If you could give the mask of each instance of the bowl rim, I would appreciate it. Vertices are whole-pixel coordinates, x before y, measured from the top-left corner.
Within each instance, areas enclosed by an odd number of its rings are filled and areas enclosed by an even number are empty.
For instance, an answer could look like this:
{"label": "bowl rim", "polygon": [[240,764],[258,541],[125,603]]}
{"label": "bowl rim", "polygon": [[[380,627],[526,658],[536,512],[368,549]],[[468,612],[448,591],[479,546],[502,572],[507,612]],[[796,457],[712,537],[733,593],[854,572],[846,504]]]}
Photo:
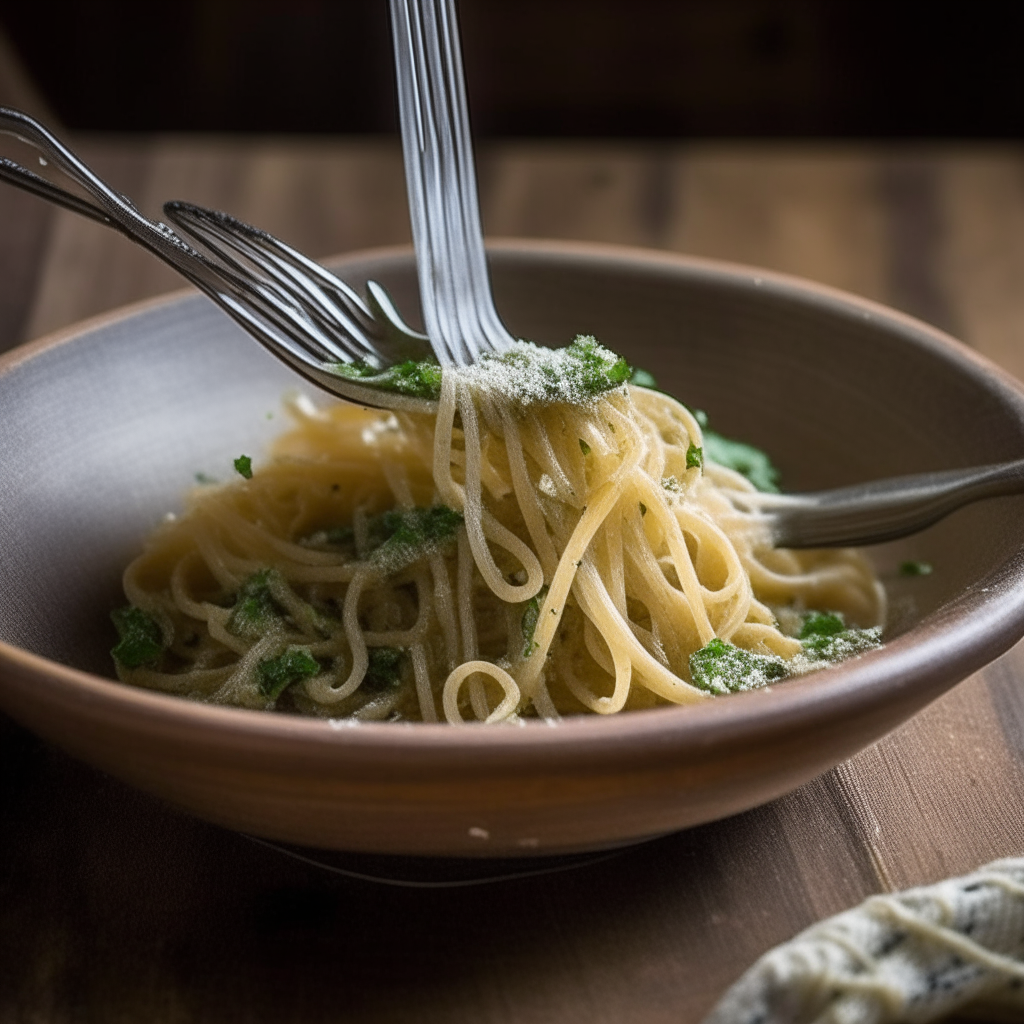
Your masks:
{"label": "bowl rim", "polygon": [[[828,686],[822,686],[812,674],[775,687],[680,707],[665,707],[615,716],[581,715],[556,723],[524,722],[522,727],[482,728],[478,725],[357,723],[208,705],[131,686],[59,663],[0,640],[0,688],[47,684],[51,700],[76,707],[91,718],[132,719],[146,735],[188,733],[226,759],[255,743],[270,756],[303,754],[303,760],[393,763],[398,751],[404,765],[440,766],[471,754],[482,770],[527,762],[533,775],[565,765],[643,768],[687,752],[706,755],[747,738],[765,739],[867,713],[878,700],[906,701],[918,707],[1008,649],[1024,632],[1024,551],[1019,551],[1000,568],[881,648],[829,669]],[[500,259],[572,261],[644,272],[679,272],[734,287],[746,285],[846,317],[882,320],[913,343],[996,384],[1006,400],[1018,403],[1024,420],[1024,388],[1009,373],[939,329],[879,303],[799,277],[742,264],[642,248],[584,242],[524,239],[491,239],[487,251]],[[30,360],[77,338],[201,295],[189,287],[88,318],[0,355],[0,379]],[[341,274],[351,265],[412,258],[410,245],[358,250],[322,261]]]}

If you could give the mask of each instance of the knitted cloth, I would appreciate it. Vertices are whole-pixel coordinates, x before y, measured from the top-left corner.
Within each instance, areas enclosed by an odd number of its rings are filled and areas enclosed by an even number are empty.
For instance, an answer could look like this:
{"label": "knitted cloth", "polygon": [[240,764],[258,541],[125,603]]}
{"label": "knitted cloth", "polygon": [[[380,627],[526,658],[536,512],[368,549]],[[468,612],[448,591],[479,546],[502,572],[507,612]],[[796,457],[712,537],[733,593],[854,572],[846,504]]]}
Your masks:
{"label": "knitted cloth", "polygon": [[860,906],[820,922],[764,955],[731,987],[703,1024],[880,1024],[935,1021],[954,1011],[986,1021],[1024,1021],[1024,862],[1023,858],[993,862],[972,874],[896,894],[871,897]]}

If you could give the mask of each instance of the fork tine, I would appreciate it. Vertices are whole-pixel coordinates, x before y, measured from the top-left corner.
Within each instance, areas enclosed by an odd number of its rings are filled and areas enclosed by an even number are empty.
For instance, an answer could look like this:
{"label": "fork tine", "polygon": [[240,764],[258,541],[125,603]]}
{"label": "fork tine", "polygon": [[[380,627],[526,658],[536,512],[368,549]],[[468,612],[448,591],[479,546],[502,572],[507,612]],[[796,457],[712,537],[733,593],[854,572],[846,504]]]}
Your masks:
{"label": "fork tine", "polygon": [[305,266],[305,258],[291,249],[288,271],[264,252],[255,262],[252,253],[233,248],[251,262],[259,263],[267,277],[258,280],[246,264],[231,255],[230,237],[225,236],[221,245],[209,244],[210,255],[196,250],[166,225],[146,219],[127,198],[113,191],[45,127],[22,112],[0,107],[0,134],[11,134],[41,151],[49,162],[89,195],[85,199],[5,158],[0,158],[0,179],[81,215],[114,228],[175,269],[269,351],[320,388],[363,405],[422,412],[430,411],[436,403],[375,389],[335,373],[330,363],[355,361],[377,353],[356,317],[362,310],[371,321],[373,316],[349,287],[324,271],[316,275],[349,306],[345,330],[339,329],[340,308],[330,304],[331,316],[321,315],[322,292],[315,292],[317,299],[297,304],[294,279],[298,265]]}
{"label": "fork tine", "polygon": [[205,238],[209,230],[216,230],[218,235],[273,276],[282,273],[309,293],[310,297],[325,304],[325,310],[331,316],[337,315],[337,308],[331,297],[341,302],[343,309],[356,311],[350,314],[374,341],[384,341],[400,358],[422,359],[430,340],[426,335],[415,331],[407,325],[384,287],[375,281],[367,281],[366,288],[368,297],[365,302],[354,289],[320,265],[265,230],[250,225],[226,213],[179,201],[164,204],[166,214],[184,229]]}
{"label": "fork tine", "polygon": [[[179,202],[165,204],[165,211],[181,228],[239,272],[251,275],[254,269],[266,277],[260,284],[277,295],[282,294],[299,307],[320,332],[327,337],[338,334],[356,344],[349,345],[347,359],[359,359],[374,365],[382,365],[380,354],[370,338],[366,325],[337,304],[307,275],[293,266],[275,259],[252,241],[252,236],[264,233],[224,214]],[[356,295],[360,313],[365,308]],[[366,320],[373,322],[368,310],[364,315]],[[232,251],[242,257],[242,261],[231,255]]]}
{"label": "fork tine", "polygon": [[488,351],[505,351],[513,341],[494,309],[484,252],[458,35],[452,0],[390,0],[404,160],[424,315],[431,340],[451,363],[466,364]]}
{"label": "fork tine", "polygon": [[342,298],[345,304],[353,308],[366,322],[367,327],[371,329],[375,326],[371,311],[355,290],[313,260],[268,232],[221,212],[182,202],[165,203],[164,209],[170,214],[172,210],[188,221],[193,218],[198,221],[217,224],[233,236],[245,238],[255,248],[271,254],[280,261],[289,264],[320,284],[324,288]]}
{"label": "fork tine", "polygon": [[374,365],[382,365],[380,355],[360,324],[332,305],[309,284],[270,266],[239,239],[214,221],[195,223],[180,218],[183,228],[196,239],[221,262],[231,269],[238,283],[244,287],[265,310],[268,305],[273,308],[276,317],[290,323],[289,331],[299,326],[311,334],[311,340],[320,351],[336,362],[362,361]]}

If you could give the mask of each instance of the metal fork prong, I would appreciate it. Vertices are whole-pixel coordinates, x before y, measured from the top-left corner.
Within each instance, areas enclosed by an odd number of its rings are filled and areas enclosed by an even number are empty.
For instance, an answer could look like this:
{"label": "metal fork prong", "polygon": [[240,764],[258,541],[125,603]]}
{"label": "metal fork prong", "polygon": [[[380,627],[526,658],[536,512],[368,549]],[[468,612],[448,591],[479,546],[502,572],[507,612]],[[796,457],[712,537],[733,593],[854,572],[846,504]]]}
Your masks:
{"label": "metal fork prong", "polygon": [[503,352],[513,340],[498,317],[490,290],[480,215],[463,67],[454,4],[443,0],[435,6],[438,16],[439,67],[445,70],[445,96],[452,113],[452,158],[456,169],[458,185],[456,194],[461,214],[459,226],[467,270],[465,285],[473,298],[468,307],[472,314],[474,328],[481,330],[492,348]]}
{"label": "metal fork prong", "polygon": [[347,284],[301,253],[267,232],[222,212],[179,201],[164,203],[164,210],[171,219],[186,231],[198,226],[203,231],[215,229],[221,237],[247,243],[244,251],[252,258],[257,254],[279,269],[287,269],[288,276],[299,281],[298,273],[315,282],[324,291],[337,297],[349,311],[349,315],[362,322],[363,329],[372,332],[376,327],[371,311],[359,295]]}
{"label": "metal fork prong", "polygon": [[[189,224],[185,227],[218,261],[230,268],[236,284],[250,296],[250,300],[270,309],[279,321],[290,324],[289,330],[299,329],[308,332],[320,355],[335,361],[347,362],[359,361],[381,366],[379,354],[359,324],[344,316],[332,307],[325,308],[322,297],[309,295],[308,288],[296,287],[296,282],[272,269],[261,268],[266,276],[262,278],[254,272],[252,255],[237,237],[208,223],[201,228]],[[232,249],[245,258],[241,260],[231,254]]]}
{"label": "metal fork prong", "polygon": [[486,352],[505,349],[513,342],[493,307],[481,232],[466,103],[454,10],[451,0],[391,0],[400,114],[410,208],[427,333],[444,361],[460,364],[470,363]]}
{"label": "metal fork prong", "polygon": [[332,362],[363,362],[367,353],[363,345],[354,343],[354,339],[332,330],[326,330],[302,309],[298,308],[290,297],[283,297],[274,289],[263,283],[258,284],[250,280],[241,280],[242,296],[265,317],[286,334],[302,344],[320,359]]}
{"label": "metal fork prong", "polygon": [[436,403],[378,390],[337,374],[330,363],[350,362],[363,357],[365,332],[358,332],[359,340],[343,331],[325,330],[310,312],[310,305],[296,305],[293,292],[272,279],[257,279],[235,259],[227,259],[222,246],[208,255],[193,248],[165,224],[147,220],[128,199],[112,190],[42,125],[20,112],[0,107],[0,133],[13,135],[35,148],[89,196],[85,199],[11,161],[0,157],[0,179],[83,216],[114,228],[171,266],[273,354],[316,385],[332,393],[367,406],[428,412]]}
{"label": "metal fork prong", "polygon": [[[303,311],[326,344],[333,335],[339,335],[346,341],[344,361],[357,360],[376,366],[383,365],[376,347],[368,336],[365,325],[336,304],[319,286],[301,271],[288,264],[283,265],[259,246],[254,245],[250,236],[234,230],[234,226],[249,227],[226,216],[199,208],[184,209],[188,204],[165,204],[165,209],[180,227],[206,248],[243,275],[253,275],[254,269],[266,277],[261,283],[268,292],[285,298]],[[242,257],[241,262],[229,250]],[[340,355],[332,349],[337,359]]]}

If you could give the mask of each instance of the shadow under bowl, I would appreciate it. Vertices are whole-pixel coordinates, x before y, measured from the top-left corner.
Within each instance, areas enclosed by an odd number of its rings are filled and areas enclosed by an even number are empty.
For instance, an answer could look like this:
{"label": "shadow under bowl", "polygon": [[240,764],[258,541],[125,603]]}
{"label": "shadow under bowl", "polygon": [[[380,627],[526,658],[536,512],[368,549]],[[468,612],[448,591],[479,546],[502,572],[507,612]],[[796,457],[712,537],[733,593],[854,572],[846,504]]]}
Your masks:
{"label": "shadow under bowl", "polygon": [[[198,294],[186,294],[124,311],[16,350],[0,362],[0,708],[81,759],[215,823],[265,837],[312,847],[409,855],[518,856],[594,849],[641,839],[739,812],[798,787],[886,733],[1024,635],[1024,498],[999,498],[964,509],[917,537],[873,551],[895,608],[886,647],[823,673],[702,705],[506,728],[371,724],[339,727],[325,721],[209,706],[122,685],[111,678],[109,610],[122,603],[119,574],[167,512],[177,510],[198,472],[226,478],[238,453],[255,454],[278,431],[280,398],[300,382]],[[556,346],[586,332],[656,374],[662,388],[707,411],[719,432],[751,440],[773,454],[790,491],[1014,458],[1024,447],[1024,393],[1007,375],[929,326],[852,296],[762,271],[653,252],[562,243],[506,242],[489,249],[497,304],[513,334]],[[332,265],[354,286],[374,277],[389,287],[402,310],[416,309],[416,282],[409,250],[380,250],[339,259]],[[901,580],[893,570],[905,556],[928,560],[936,569],[929,577]]]}

